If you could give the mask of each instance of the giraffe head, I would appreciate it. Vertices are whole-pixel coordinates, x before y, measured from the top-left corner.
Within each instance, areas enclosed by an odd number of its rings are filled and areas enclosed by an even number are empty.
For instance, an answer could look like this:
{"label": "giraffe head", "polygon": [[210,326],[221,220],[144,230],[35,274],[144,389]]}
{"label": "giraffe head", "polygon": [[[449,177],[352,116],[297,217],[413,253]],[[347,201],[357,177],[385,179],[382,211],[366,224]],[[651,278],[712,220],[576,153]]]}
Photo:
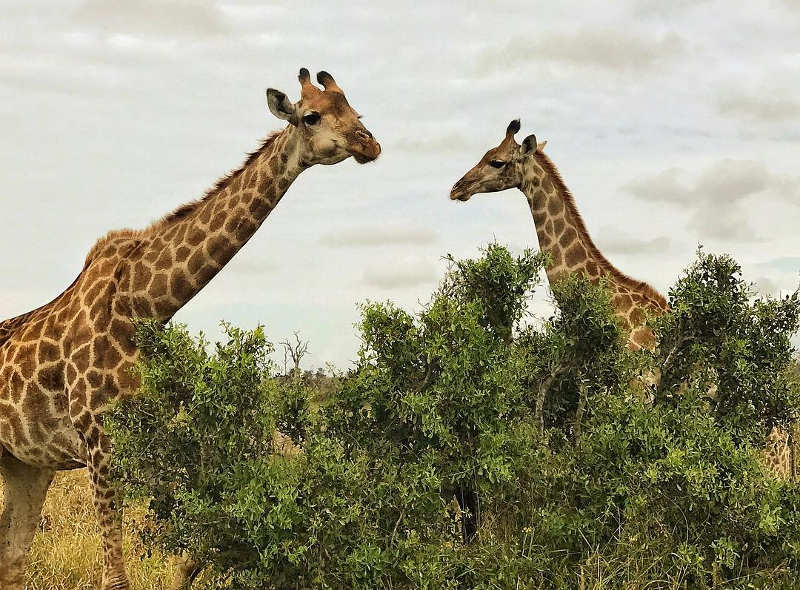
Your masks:
{"label": "giraffe head", "polygon": [[516,143],[514,136],[520,129],[520,119],[515,119],[508,125],[505,136],[498,146],[487,151],[480,161],[461,178],[452,188],[450,195],[451,200],[467,201],[474,194],[481,193],[496,192],[520,186],[522,182],[524,164],[527,159],[543,149],[546,142],[539,144],[534,135],[527,136],[521,145]]}
{"label": "giraffe head", "polygon": [[298,75],[301,86],[301,99],[296,103],[292,104],[283,92],[270,88],[267,92],[268,107],[276,117],[287,121],[296,128],[299,140],[300,159],[305,165],[322,164],[335,164],[352,155],[359,164],[375,160],[381,152],[380,145],[360,121],[360,116],[349,104],[343,92],[329,73],[322,71],[317,74],[317,81],[323,86],[324,90],[317,87],[311,81],[309,71],[303,67]]}

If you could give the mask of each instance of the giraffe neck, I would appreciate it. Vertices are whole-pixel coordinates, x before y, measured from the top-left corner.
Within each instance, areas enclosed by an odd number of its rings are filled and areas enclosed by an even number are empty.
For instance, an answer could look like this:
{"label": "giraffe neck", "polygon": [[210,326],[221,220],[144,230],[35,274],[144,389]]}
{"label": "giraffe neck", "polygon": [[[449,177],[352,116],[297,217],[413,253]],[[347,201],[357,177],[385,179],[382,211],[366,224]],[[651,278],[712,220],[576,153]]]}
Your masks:
{"label": "giraffe neck", "polygon": [[522,169],[522,181],[519,188],[526,196],[534,221],[540,248],[550,256],[551,262],[545,270],[551,285],[560,277],[568,273],[583,272],[594,284],[605,278],[611,292],[613,309],[628,337],[628,345],[634,349],[653,345],[652,332],[644,325],[647,313],[660,313],[668,309],[666,301],[658,292],[644,282],[637,281],[617,270],[598,250],[590,237],[573,199],[554,166],[544,154],[538,153],[521,163]]}
{"label": "giraffe neck", "polygon": [[251,238],[280,200],[291,184],[307,166],[300,159],[296,127],[290,125],[269,139],[251,156],[242,168],[222,181],[201,200],[182,207],[143,232],[140,245],[131,256],[130,298],[132,315],[167,320],[200,291]]}
{"label": "giraffe neck", "polygon": [[551,283],[564,273],[584,271],[591,279],[600,278],[602,268],[609,263],[600,257],[566,188],[552,166],[544,160],[545,156],[538,154],[523,163],[521,190],[525,195],[533,217],[540,248],[550,256],[551,261],[546,270],[548,279]]}

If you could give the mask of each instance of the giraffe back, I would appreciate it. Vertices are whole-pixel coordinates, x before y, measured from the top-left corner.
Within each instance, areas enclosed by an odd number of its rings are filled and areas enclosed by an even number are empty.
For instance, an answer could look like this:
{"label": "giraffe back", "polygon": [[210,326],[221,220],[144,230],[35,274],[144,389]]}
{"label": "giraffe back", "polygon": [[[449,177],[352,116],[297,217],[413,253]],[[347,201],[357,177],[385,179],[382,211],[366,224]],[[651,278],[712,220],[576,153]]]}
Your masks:
{"label": "giraffe back", "polygon": [[13,336],[13,334],[38,310],[34,310],[6,320],[0,321],[0,347]]}

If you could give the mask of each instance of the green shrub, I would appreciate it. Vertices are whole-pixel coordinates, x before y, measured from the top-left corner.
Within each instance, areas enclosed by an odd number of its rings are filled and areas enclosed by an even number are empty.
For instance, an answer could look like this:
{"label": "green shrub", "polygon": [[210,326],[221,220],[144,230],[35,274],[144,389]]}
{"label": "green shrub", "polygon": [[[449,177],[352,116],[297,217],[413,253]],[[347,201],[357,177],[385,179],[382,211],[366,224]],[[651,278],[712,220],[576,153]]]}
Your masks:
{"label": "green shrub", "polygon": [[773,426],[786,427],[797,419],[798,397],[800,393],[790,380],[794,350],[790,339],[800,325],[800,296],[797,292],[783,299],[755,298],[751,286],[742,279],[740,265],[730,257],[709,255],[699,249],[697,261],[688,268],[670,291],[671,312],[654,322],[659,347],[655,356],[662,379],[654,394],[659,402],[676,403],[681,397],[682,388],[687,384],[706,393],[705,400],[716,420],[738,439],[763,445]]}
{"label": "green shrub", "polygon": [[[789,337],[797,330],[799,298],[753,301],[733,260],[701,255],[670,292],[673,311],[653,323],[661,346],[654,352],[629,352],[604,287],[572,276],[553,287],[560,310],[540,326],[528,325],[527,307],[544,259],[527,251],[515,258],[502,246],[490,245],[478,260],[455,261],[433,298],[415,314],[387,302],[363,304],[359,327],[362,343],[355,368],[319,390],[298,372],[277,378],[268,357],[272,349],[260,328],[250,333],[226,326],[228,339],[211,350],[205,340],[191,338],[183,326],[140,326],[142,394],[118,407],[109,418],[115,442],[115,475],[127,497],[149,501],[151,521],[144,540],[163,551],[185,550],[207,566],[209,587],[366,589],[671,588],[791,588],[800,583],[800,487],[770,477],[758,457],[766,428],[790,424],[797,410],[798,385]],[[479,529],[473,543],[464,544],[457,521],[474,516]],[[472,497],[471,515],[459,515],[452,494]],[[294,441],[292,452],[279,454],[275,427]],[[646,372],[661,374],[661,380],[643,395],[641,377]]]}

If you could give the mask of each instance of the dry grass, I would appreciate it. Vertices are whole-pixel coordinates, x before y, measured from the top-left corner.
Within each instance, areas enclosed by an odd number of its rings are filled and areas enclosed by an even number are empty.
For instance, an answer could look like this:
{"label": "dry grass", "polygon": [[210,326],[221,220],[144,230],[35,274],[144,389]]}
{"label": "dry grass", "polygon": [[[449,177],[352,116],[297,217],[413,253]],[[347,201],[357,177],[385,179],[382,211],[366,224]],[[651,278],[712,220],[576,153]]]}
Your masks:
{"label": "dry grass", "polygon": [[[32,590],[94,590],[100,586],[102,571],[102,556],[100,538],[91,501],[91,494],[85,469],[58,473],[47,497],[39,530],[36,535],[27,568],[28,588]],[[130,533],[133,523],[142,516],[142,510],[129,510],[125,513],[125,548],[126,562],[133,590],[161,590],[168,587],[173,573],[172,561],[161,554],[146,558],[145,553],[135,534]]]}

